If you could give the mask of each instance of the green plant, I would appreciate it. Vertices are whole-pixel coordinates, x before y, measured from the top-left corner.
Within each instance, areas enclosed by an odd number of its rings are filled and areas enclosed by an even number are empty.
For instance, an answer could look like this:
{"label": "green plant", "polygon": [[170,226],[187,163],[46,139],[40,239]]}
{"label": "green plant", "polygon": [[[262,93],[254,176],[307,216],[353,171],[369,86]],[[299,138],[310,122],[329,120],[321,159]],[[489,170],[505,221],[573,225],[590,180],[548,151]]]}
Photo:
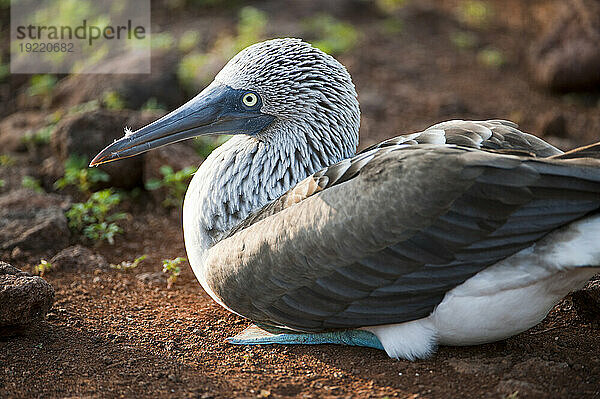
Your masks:
{"label": "green plant", "polygon": [[166,111],[167,110],[165,106],[159,103],[155,97],[152,97],[148,99],[146,103],[142,105],[141,110],[144,111]]}
{"label": "green plant", "polygon": [[177,207],[181,206],[187,187],[187,183],[198,168],[190,166],[175,172],[171,166],[167,165],[164,165],[159,168],[161,174],[163,175],[162,179],[150,179],[144,183],[147,190],[155,190],[163,187],[166,188],[166,197],[163,202],[163,206],[168,207]]}
{"label": "green plant", "polygon": [[4,179],[0,179],[0,188],[1,188],[5,187],[6,183]]}
{"label": "green plant", "polygon": [[127,272],[132,270],[138,267],[139,264],[147,258],[147,255],[143,255],[138,257],[132,262],[128,261],[122,261],[121,263],[117,264],[111,264],[110,267],[117,270]]}
{"label": "green plant", "polygon": [[467,25],[478,28],[485,27],[495,13],[492,8],[486,1],[476,0],[469,0],[463,1],[458,5],[456,12],[459,20]]}
{"label": "green plant", "polygon": [[4,154],[0,155],[0,166],[13,166],[16,162],[16,160],[11,156],[7,154]]}
{"label": "green plant", "polygon": [[36,130],[38,131],[26,133],[21,140],[31,151],[34,147],[46,145],[50,143],[51,137],[52,132],[56,124],[51,124]]}
{"label": "green plant", "polygon": [[181,60],[177,68],[177,75],[178,79],[181,83],[186,89],[191,90],[195,87],[196,76],[198,72],[209,60],[209,56],[206,54],[196,52],[192,52],[192,53],[185,55]]}
{"label": "green plant", "polygon": [[100,102],[96,99],[90,101],[72,106],[67,110],[67,115],[75,115],[87,112],[96,110],[100,108]]}
{"label": "green plant", "polygon": [[167,32],[162,32],[158,33],[153,33],[151,37],[151,49],[168,49],[172,48],[175,44],[175,40],[171,34]]}
{"label": "green plant", "polygon": [[378,8],[385,13],[389,14],[393,14],[406,5],[406,0],[375,0],[375,3]]}
{"label": "green plant", "polygon": [[49,96],[57,82],[57,78],[53,75],[44,74],[46,75],[35,75],[31,77],[29,85],[27,89],[27,94],[31,96],[35,96],[39,95],[45,97]]}
{"label": "green plant", "polygon": [[103,103],[107,109],[114,110],[120,110],[125,108],[125,102],[122,98],[116,91],[112,90],[108,90],[103,93]]}
{"label": "green plant", "polygon": [[74,186],[78,188],[80,192],[88,193],[94,184],[101,182],[107,182],[111,179],[108,174],[96,168],[88,168],[88,160],[84,157],[73,154],[66,160],[64,168],[64,176],[56,181],[54,184],[55,189],[61,190],[68,186]]}
{"label": "green plant", "polygon": [[163,273],[168,273],[167,282],[167,289],[170,289],[175,282],[179,276],[181,272],[181,268],[179,265],[187,259],[182,257],[178,257],[172,260],[166,259],[162,261],[163,265]]}
{"label": "green plant", "polygon": [[37,193],[42,193],[44,192],[43,188],[42,188],[39,180],[34,178],[30,176],[23,176],[22,178],[21,185],[24,189],[25,188],[35,191]]}
{"label": "green plant", "polygon": [[44,275],[45,274],[53,269],[53,264],[43,259],[41,259],[39,264],[34,267],[34,269],[35,273],[43,277]]}
{"label": "green plant", "polygon": [[200,41],[200,35],[198,31],[194,30],[189,30],[184,32],[182,36],[179,38],[178,47],[181,52],[186,53],[190,52],[197,47]]}
{"label": "green plant", "polygon": [[476,35],[470,32],[464,31],[456,31],[451,34],[450,39],[453,44],[458,48],[462,50],[465,49],[471,49],[477,46],[478,43],[478,39]]}
{"label": "green plant", "polygon": [[390,35],[395,35],[399,34],[403,31],[404,27],[404,23],[402,19],[395,17],[390,17],[385,19],[382,23],[383,33]]}
{"label": "green plant", "polygon": [[69,227],[76,231],[82,232],[84,236],[93,241],[100,241],[105,240],[112,244],[114,243],[114,235],[122,233],[122,229],[114,222],[126,218],[126,214],[121,212],[115,213],[111,212],[121,201],[121,195],[112,191],[110,188],[93,193],[85,203],[74,203],[66,213],[68,221]]}
{"label": "green plant", "polygon": [[198,137],[194,140],[194,147],[196,151],[201,157],[205,158],[209,156],[211,152],[218,147],[223,144],[233,136],[230,135],[210,135],[206,136],[202,136]]}
{"label": "green plant", "polygon": [[265,12],[253,7],[248,6],[242,8],[239,12],[239,18],[236,35],[222,35],[218,37],[210,50],[206,52],[195,51],[191,51],[183,57],[178,66],[177,75],[179,80],[184,88],[190,92],[194,92],[198,89],[210,83],[219,67],[226,63],[228,59],[244,48],[251,44],[261,41],[265,38],[266,26],[268,22],[268,16]]}
{"label": "green plant", "polygon": [[359,42],[359,31],[352,25],[346,22],[340,21],[328,14],[319,14],[304,20],[304,28],[317,38],[311,43],[328,54],[342,54],[352,49]]}
{"label": "green plant", "polygon": [[499,68],[503,66],[506,62],[505,56],[500,50],[493,48],[485,48],[478,53],[477,58],[479,62],[487,67],[494,68]]}
{"label": "green plant", "polygon": [[0,64],[0,81],[4,81],[10,75],[10,71],[9,64]]}
{"label": "green plant", "polygon": [[252,44],[259,41],[264,37],[265,31],[268,21],[268,17],[266,13],[254,7],[246,6],[241,9],[239,13],[239,19],[237,27],[237,35],[235,39],[235,47],[234,51],[235,53]]}

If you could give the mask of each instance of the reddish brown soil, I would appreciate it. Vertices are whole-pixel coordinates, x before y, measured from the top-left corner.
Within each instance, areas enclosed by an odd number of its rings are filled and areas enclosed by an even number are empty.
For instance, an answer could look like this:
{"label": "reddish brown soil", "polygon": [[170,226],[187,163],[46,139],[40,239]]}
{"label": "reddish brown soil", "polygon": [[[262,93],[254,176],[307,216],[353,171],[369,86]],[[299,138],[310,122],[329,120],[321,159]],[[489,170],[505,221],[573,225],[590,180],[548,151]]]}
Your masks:
{"label": "reddish brown soil", "polygon": [[509,392],[520,391],[519,397],[596,397],[600,386],[600,329],[578,319],[569,299],[562,301],[540,326],[505,341],[483,346],[460,348],[441,348],[432,359],[414,362],[391,360],[382,351],[332,345],[243,347],[227,345],[223,340],[247,327],[248,322],[221,309],[200,289],[190,270],[186,269],[172,290],[167,290],[163,281],[151,284],[137,280],[137,274],[156,270],[160,259],[184,254],[177,216],[156,218],[153,212],[149,211],[127,226],[127,233],[115,248],[100,248],[112,263],[142,252],[151,255],[135,272],[125,273],[112,270],[91,270],[78,273],[58,272],[45,276],[56,289],[56,302],[46,322],[20,336],[0,341],[0,375],[1,397],[85,397],[89,396],[128,397],[303,397],[376,397],[389,396],[412,397],[502,397]]}
{"label": "reddish brown soil", "polygon": [[[355,397],[500,398],[518,392],[514,397],[600,397],[600,327],[579,317],[568,298],[562,301],[539,326],[503,342],[475,347],[441,348],[433,358],[414,362],[390,360],[383,351],[334,345],[242,347],[225,344],[224,339],[244,329],[249,322],[222,309],[203,292],[187,266],[174,287],[168,291],[163,280],[147,283],[135,277],[141,273],[161,271],[160,260],[185,255],[179,213],[168,214],[144,196],[129,209],[133,218],[125,223],[125,233],[115,244],[92,248],[114,263],[144,254],[150,255],[137,270],[128,273],[106,270],[57,271],[44,276],[56,289],[56,302],[47,320],[18,336],[0,339],[0,397]],[[525,61],[528,46],[539,28],[536,18],[545,11],[539,2],[495,1],[497,16],[489,28],[477,32],[481,40],[504,51],[508,64],[497,71],[478,64],[476,51],[455,49],[448,37],[457,24],[446,13],[456,2],[444,1],[428,12],[418,12],[405,21],[402,33],[392,36],[381,31],[381,18],[371,14],[358,15],[332,7],[339,16],[352,20],[364,33],[360,47],[340,58],[352,73],[362,101],[364,114],[361,147],[400,133],[420,129],[446,118],[516,118],[524,130],[537,133],[545,115],[561,115],[566,119],[569,137],[548,138],[559,144],[583,144],[598,140],[600,129],[600,108],[597,95],[552,95],[531,85]],[[284,10],[278,3],[257,4],[271,13],[273,34],[279,36],[296,34],[299,4]],[[202,15],[182,15],[182,25],[210,21],[221,27],[235,12],[211,11],[210,19]],[[31,264],[13,262],[14,266],[30,270]],[[166,16],[156,15],[166,25]]]}

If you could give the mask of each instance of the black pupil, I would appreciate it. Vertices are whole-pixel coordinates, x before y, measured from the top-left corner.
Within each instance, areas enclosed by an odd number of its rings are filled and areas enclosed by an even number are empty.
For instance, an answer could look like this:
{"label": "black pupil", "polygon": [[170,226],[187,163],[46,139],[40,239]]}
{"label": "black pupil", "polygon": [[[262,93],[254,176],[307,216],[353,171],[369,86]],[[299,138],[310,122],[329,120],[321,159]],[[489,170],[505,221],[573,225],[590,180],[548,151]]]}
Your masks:
{"label": "black pupil", "polygon": [[246,97],[246,101],[250,103],[251,101],[252,103],[253,99],[251,95],[247,95]]}

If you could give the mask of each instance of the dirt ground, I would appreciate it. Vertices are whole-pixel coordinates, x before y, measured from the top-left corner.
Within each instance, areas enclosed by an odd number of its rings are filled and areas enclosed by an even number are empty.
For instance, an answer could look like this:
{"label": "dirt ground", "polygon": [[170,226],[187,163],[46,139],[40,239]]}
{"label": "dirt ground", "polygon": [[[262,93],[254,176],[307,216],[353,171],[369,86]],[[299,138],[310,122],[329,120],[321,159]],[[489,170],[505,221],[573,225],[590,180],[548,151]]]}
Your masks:
{"label": "dirt ground", "polygon": [[[249,322],[220,308],[199,286],[187,264],[175,285],[167,290],[159,261],[185,255],[180,212],[165,210],[145,192],[137,200],[126,203],[123,208],[131,214],[115,244],[94,245],[76,236],[71,241],[84,244],[114,264],[146,253],[148,257],[135,271],[125,272],[88,265],[86,269],[54,271],[43,276],[56,290],[55,303],[46,320],[15,336],[0,338],[0,397],[191,397],[195,398],[278,397],[531,398],[600,398],[600,323],[577,314],[570,296],[559,303],[539,326],[502,342],[474,347],[443,347],[430,359],[413,362],[389,359],[383,351],[334,345],[241,347],[225,344],[224,339],[243,330]],[[422,129],[438,121],[459,118],[479,119],[500,118],[516,120],[523,130],[541,135],[549,119],[564,118],[565,128],[547,139],[563,148],[597,141],[600,136],[600,105],[598,93],[553,94],[533,84],[526,60],[531,44],[544,27],[549,2],[491,1],[496,14],[485,29],[476,29],[481,45],[491,45],[503,52],[507,63],[498,69],[479,63],[476,50],[456,48],[448,37],[460,26],[451,12],[459,1],[438,1],[426,7],[412,7],[402,15],[402,32],[391,34],[380,28],[384,17],[373,11],[348,11],[346,2],[329,2],[326,11],[354,24],[363,33],[358,47],[338,57],[354,77],[362,106],[361,148],[393,135]],[[315,5],[296,1],[287,8],[273,1],[252,3],[270,14],[270,36],[298,35],[297,19],[315,12]],[[235,19],[235,10],[213,9],[169,15],[156,14],[154,23],[167,29],[176,19],[179,26],[212,25],[222,27]],[[17,257],[5,260],[24,270],[32,271],[33,260]],[[41,160],[31,156],[12,168],[40,168]],[[18,107],[11,96],[2,98],[5,110]],[[47,259],[60,249],[40,256]]]}

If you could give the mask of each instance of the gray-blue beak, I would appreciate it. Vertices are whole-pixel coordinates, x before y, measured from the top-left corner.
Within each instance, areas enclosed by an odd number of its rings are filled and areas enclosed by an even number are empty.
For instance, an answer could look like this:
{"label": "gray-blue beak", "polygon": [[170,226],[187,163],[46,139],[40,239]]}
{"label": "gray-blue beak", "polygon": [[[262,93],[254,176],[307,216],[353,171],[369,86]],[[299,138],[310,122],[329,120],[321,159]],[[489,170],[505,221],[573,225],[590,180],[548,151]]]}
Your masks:
{"label": "gray-blue beak", "polygon": [[256,135],[273,122],[274,117],[260,112],[260,104],[251,108],[244,106],[241,101],[241,97],[248,91],[233,89],[227,86],[215,86],[211,85],[187,103],[156,121],[116,141],[105,148],[91,161],[90,166],[96,166],[100,164],[134,156],[168,144],[206,134],[239,134]]}

